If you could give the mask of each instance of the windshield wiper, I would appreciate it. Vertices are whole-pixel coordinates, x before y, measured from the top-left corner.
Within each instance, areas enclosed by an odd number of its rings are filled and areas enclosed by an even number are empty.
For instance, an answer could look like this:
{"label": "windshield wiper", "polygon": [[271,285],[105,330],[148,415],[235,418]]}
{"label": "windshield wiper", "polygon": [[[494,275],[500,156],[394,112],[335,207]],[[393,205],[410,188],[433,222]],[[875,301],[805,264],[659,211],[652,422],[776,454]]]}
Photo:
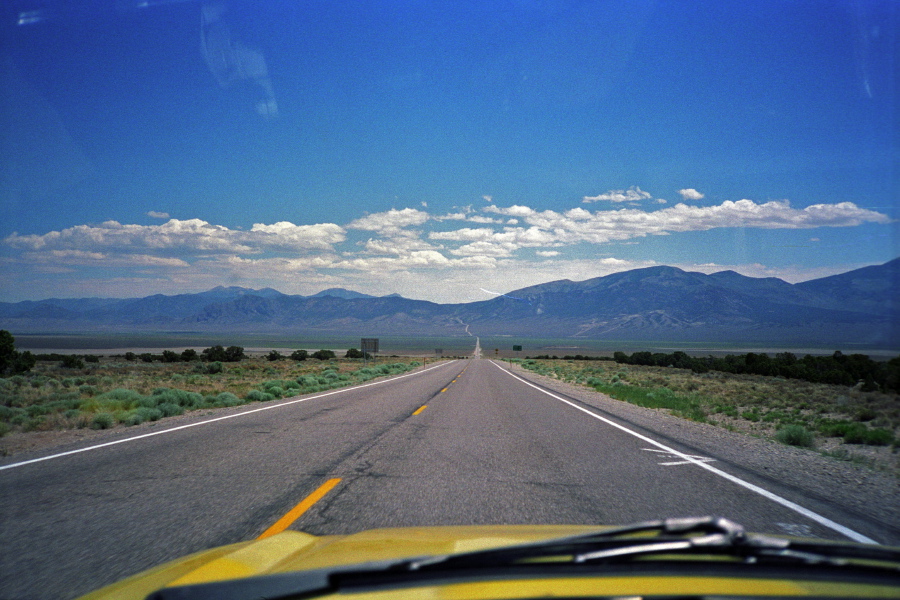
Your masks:
{"label": "windshield wiper", "polygon": [[894,576],[900,575],[900,551],[882,546],[807,542],[747,533],[742,526],[724,518],[700,517],[658,520],[537,542],[472,552],[352,565],[221,582],[164,589],[148,596],[148,600],[220,600],[261,597],[273,599],[308,597],[336,592],[349,586],[394,583],[420,578],[473,575],[521,569],[524,573],[537,567],[552,569],[567,565],[572,567],[614,564],[655,556],[702,557],[715,556],[727,557],[739,564],[765,563],[857,568]]}
{"label": "windshield wiper", "polygon": [[481,568],[527,564],[549,559],[570,564],[612,563],[653,555],[708,555],[713,554],[732,557],[750,563],[766,560],[779,560],[811,565],[820,564],[847,566],[851,560],[885,563],[900,571],[900,551],[877,546],[844,545],[798,541],[746,532],[742,526],[727,519],[716,517],[697,517],[649,521],[612,529],[532,543],[467,553],[432,557],[407,563],[406,568],[411,571],[438,569]]}

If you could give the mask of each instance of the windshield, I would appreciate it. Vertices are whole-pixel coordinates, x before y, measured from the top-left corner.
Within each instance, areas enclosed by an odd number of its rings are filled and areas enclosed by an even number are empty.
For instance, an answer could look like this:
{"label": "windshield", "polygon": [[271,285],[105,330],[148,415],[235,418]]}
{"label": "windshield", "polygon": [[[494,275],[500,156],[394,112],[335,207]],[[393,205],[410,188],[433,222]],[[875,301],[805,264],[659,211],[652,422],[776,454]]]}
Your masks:
{"label": "windshield", "polygon": [[[0,8],[0,384],[0,547],[0,584],[18,597],[65,594],[45,581],[65,571],[78,594],[190,552],[291,530],[325,535],[401,526],[614,525],[674,517],[725,516],[754,531],[883,544],[900,543],[896,488],[900,379],[897,307],[897,3],[890,0],[697,2],[526,0],[481,1],[5,0]],[[256,409],[263,411],[161,435],[157,431]],[[56,550],[48,541],[56,521],[68,522]]]}

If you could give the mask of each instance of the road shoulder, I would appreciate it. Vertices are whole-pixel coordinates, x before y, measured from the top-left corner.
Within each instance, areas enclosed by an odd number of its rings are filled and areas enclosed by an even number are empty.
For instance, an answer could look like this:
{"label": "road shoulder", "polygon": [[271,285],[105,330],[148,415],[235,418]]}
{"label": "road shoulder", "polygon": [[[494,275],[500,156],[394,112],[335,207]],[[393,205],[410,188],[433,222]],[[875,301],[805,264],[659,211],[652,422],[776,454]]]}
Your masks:
{"label": "road shoulder", "polygon": [[736,465],[763,478],[769,478],[829,500],[895,528],[900,508],[900,479],[890,474],[877,471],[865,466],[824,456],[816,451],[794,447],[705,423],[701,423],[674,416],[664,409],[649,409],[613,399],[602,393],[515,367],[512,373],[531,382],[600,410],[617,419],[683,444],[719,461]]}

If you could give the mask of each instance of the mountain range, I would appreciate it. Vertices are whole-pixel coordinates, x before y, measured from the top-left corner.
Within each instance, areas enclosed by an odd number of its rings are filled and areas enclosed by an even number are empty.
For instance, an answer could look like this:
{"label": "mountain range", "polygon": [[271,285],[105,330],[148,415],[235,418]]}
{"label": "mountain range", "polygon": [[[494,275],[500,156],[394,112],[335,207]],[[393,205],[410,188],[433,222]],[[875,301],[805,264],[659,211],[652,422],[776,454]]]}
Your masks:
{"label": "mountain range", "polygon": [[360,335],[495,335],[673,342],[766,343],[816,344],[840,347],[900,347],[898,336],[900,259],[795,285],[776,278],[750,278],[729,270],[708,275],[664,266],[643,268],[582,281],[559,280],[512,291],[489,300],[457,304],[440,304],[393,295],[377,297],[335,287],[311,296],[287,295],[270,288],[258,290],[236,287],[218,287],[202,293],[125,299],[83,298],[0,303],[0,328],[16,333],[44,333],[166,331],[269,333],[334,333]]}

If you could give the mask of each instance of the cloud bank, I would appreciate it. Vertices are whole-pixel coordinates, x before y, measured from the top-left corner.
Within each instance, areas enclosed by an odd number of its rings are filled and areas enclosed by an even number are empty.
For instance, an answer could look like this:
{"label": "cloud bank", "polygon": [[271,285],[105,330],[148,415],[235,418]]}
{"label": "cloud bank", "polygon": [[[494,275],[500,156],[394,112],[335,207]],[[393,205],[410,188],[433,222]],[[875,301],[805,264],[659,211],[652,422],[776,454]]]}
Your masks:
{"label": "cloud bank", "polygon": [[[444,214],[413,208],[396,209],[364,215],[345,224],[254,223],[248,230],[230,228],[199,219],[172,219],[157,225],[124,224],[114,221],[28,235],[14,233],[2,240],[2,288],[24,290],[36,297],[59,295],[129,295],[133,290],[161,292],[197,291],[221,284],[273,287],[292,293],[313,293],[326,286],[355,287],[371,293],[400,292],[407,296],[442,301],[479,300],[478,287],[513,289],[563,277],[582,279],[649,264],[654,261],[617,259],[608,255],[622,243],[637,243],[649,236],[667,236],[729,228],[803,230],[890,223],[889,216],[848,202],[794,207],[787,201],[756,202],[746,199],[702,207],[684,203],[647,209],[632,204],[654,197],[636,186],[583,199],[586,203],[604,201],[631,206],[592,211],[578,206],[564,211],[540,210],[524,205],[466,207]],[[692,188],[678,191],[687,200],[704,197]],[[149,215],[163,219],[163,212]]]}

